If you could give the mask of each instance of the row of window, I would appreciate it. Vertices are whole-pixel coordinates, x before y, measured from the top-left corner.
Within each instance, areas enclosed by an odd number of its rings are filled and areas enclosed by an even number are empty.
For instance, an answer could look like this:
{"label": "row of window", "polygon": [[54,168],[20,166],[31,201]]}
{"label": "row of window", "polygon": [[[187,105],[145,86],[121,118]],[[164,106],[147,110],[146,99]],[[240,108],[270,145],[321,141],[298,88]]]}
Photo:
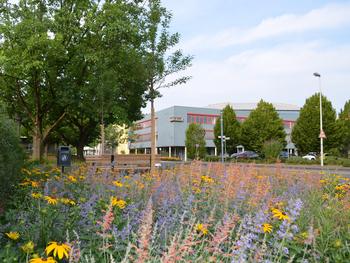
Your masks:
{"label": "row of window", "polygon": [[195,123],[202,124],[215,125],[216,121],[216,120],[218,117],[219,116],[211,115],[196,115],[188,114],[187,117],[187,123]]}
{"label": "row of window", "polygon": [[151,126],[151,120],[146,120],[148,121],[145,121],[138,123],[135,124],[134,130],[139,130],[147,128],[150,128]]}

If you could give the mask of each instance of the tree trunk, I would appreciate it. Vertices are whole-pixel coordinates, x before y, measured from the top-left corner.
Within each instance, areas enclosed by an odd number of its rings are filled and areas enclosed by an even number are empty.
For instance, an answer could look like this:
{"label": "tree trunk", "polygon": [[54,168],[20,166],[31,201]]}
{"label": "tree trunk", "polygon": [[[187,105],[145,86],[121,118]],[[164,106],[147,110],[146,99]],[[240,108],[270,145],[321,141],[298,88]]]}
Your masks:
{"label": "tree trunk", "polygon": [[154,103],[154,99],[151,99],[151,161],[150,166],[151,164],[150,171],[152,175],[153,173],[155,168],[155,164],[156,146],[156,140],[155,123],[155,114]]}
{"label": "tree trunk", "polygon": [[77,156],[78,160],[84,161],[85,160],[84,155],[84,144],[82,143],[80,143],[76,146],[77,150]]}
{"label": "tree trunk", "polygon": [[38,128],[35,128],[33,136],[33,146],[32,159],[35,160],[41,160],[42,154],[42,150],[41,152],[42,146],[42,136]]}
{"label": "tree trunk", "polygon": [[102,121],[101,128],[101,150],[100,155],[104,155],[105,145],[105,133],[104,128],[104,124]]}

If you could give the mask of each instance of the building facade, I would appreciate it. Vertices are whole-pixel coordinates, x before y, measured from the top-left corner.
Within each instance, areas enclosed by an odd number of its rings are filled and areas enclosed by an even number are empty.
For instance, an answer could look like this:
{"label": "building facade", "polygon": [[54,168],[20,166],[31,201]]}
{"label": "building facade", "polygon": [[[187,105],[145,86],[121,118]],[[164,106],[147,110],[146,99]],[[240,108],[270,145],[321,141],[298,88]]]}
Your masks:
{"label": "building facade", "polygon": [[[210,105],[207,107],[197,107],[175,106],[164,109],[156,112],[156,138],[157,152],[163,156],[177,157],[183,160],[187,160],[187,153],[185,145],[185,136],[187,127],[191,123],[198,123],[203,127],[206,133],[205,137],[207,150],[209,155],[216,155],[217,151],[213,141],[214,137],[214,126],[218,117],[220,117],[220,111],[228,104],[234,109],[238,120],[243,121],[248,117],[250,112],[257,107],[256,103],[221,103]],[[133,129],[129,146],[131,153],[150,153],[151,141],[151,122],[150,115],[146,115],[142,120],[136,122]],[[295,152],[295,147],[290,138],[292,128],[299,115],[299,107],[287,104],[274,104],[274,106],[282,119],[283,119],[285,130],[287,134],[287,144],[286,148],[291,154]]]}

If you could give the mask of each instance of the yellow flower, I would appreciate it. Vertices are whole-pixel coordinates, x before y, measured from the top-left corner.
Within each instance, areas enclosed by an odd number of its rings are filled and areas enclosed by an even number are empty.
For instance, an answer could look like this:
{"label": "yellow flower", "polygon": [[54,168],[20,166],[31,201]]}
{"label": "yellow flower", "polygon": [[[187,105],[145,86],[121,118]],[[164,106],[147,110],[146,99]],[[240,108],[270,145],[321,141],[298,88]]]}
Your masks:
{"label": "yellow flower", "polygon": [[263,231],[265,233],[271,233],[273,228],[271,224],[265,223],[262,225]]}
{"label": "yellow flower", "polygon": [[23,182],[18,184],[21,186],[26,186],[30,184],[30,182],[26,181]]}
{"label": "yellow flower", "polygon": [[328,200],[329,199],[329,195],[326,193],[322,195],[322,199],[324,200]]}
{"label": "yellow flower", "polygon": [[19,239],[20,235],[18,232],[11,232],[13,231],[6,233],[4,234],[9,238],[13,240],[15,240]]}
{"label": "yellow flower", "polygon": [[119,181],[113,181],[113,184],[117,187],[121,187],[124,185]]}
{"label": "yellow flower", "polygon": [[201,223],[200,223],[196,225],[195,228],[196,231],[202,233],[203,235],[207,235],[208,233],[208,229]]}
{"label": "yellow flower", "polygon": [[211,177],[207,176],[201,176],[201,180],[206,183],[213,183],[214,181]]}
{"label": "yellow flower", "polygon": [[78,181],[77,180],[74,176],[70,175],[69,177],[68,175],[68,180],[74,183]]}
{"label": "yellow flower", "polygon": [[22,246],[21,247],[22,250],[26,253],[32,253],[34,249],[34,243],[31,241],[28,242]]}
{"label": "yellow flower", "polygon": [[320,182],[322,184],[324,184],[328,181],[325,179],[321,179]]}
{"label": "yellow flower", "polygon": [[42,195],[41,193],[35,193],[35,192],[30,195],[35,199],[39,199],[43,196]]}
{"label": "yellow flower", "polygon": [[120,199],[119,198],[119,201],[117,197],[111,197],[111,202],[113,207],[116,206],[120,208],[120,209],[124,209],[126,205],[126,202],[124,200]]}
{"label": "yellow flower", "polygon": [[68,205],[72,205],[72,206],[76,205],[75,201],[72,200],[68,198],[61,198],[60,201],[64,204]]}
{"label": "yellow flower", "polygon": [[340,199],[344,198],[344,194],[342,193],[336,193],[335,196],[337,199]]}
{"label": "yellow flower", "polygon": [[47,202],[48,204],[57,205],[58,201],[59,200],[53,197],[47,196],[44,197],[44,198]]}
{"label": "yellow flower", "polygon": [[45,258],[43,258],[37,257],[32,259],[31,258],[30,263],[56,263],[58,262],[51,257]]}
{"label": "yellow flower", "polygon": [[32,187],[37,188],[39,187],[39,183],[35,181],[32,181],[30,182]]}
{"label": "yellow flower", "polygon": [[342,246],[342,243],[340,239],[337,239],[334,244],[335,247],[338,248]]}
{"label": "yellow flower", "polygon": [[278,218],[280,220],[286,220],[290,221],[290,219],[288,215],[284,212],[278,209],[274,208],[273,210],[272,208],[273,217]]}
{"label": "yellow flower", "polygon": [[56,257],[58,256],[59,259],[65,258],[64,257],[68,258],[69,256],[69,252],[71,249],[72,248],[68,245],[63,243],[52,242],[49,242],[49,243],[45,250],[46,254],[49,255],[52,251],[55,258]]}

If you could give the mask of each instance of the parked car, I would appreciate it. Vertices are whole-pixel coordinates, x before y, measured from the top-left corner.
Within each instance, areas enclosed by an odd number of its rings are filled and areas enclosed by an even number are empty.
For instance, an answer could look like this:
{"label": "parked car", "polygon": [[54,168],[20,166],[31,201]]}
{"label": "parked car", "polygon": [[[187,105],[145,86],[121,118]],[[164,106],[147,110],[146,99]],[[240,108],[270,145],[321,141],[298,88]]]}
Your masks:
{"label": "parked car", "polygon": [[316,160],[316,157],[315,156],[311,154],[308,154],[304,156],[301,158],[306,159],[311,161],[312,160]]}
{"label": "parked car", "polygon": [[259,156],[256,152],[252,151],[245,151],[243,152],[242,152],[235,154],[232,155],[230,156],[236,159],[255,159],[259,158]]}
{"label": "parked car", "polygon": [[319,156],[318,155],[318,153],[316,152],[310,152],[306,155],[311,155],[315,157]]}
{"label": "parked car", "polygon": [[290,158],[289,157],[289,156],[288,152],[285,151],[281,151],[279,155],[279,158],[284,159]]}

